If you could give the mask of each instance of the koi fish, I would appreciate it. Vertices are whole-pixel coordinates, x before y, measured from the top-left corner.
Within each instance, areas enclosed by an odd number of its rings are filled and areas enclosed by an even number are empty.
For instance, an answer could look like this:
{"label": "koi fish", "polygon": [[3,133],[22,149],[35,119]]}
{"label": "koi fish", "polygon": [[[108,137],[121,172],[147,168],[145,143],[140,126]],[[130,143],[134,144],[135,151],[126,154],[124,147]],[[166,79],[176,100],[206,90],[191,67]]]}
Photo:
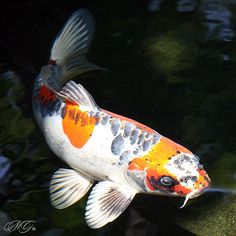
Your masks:
{"label": "koi fish", "polygon": [[40,73],[35,81],[33,93],[33,112],[48,145],[54,153],[71,167],[71,169],[60,168],[53,175],[50,184],[50,197],[52,205],[60,210],[73,204],[83,197],[97,180],[98,182],[93,188],[88,198],[85,215],[86,223],[92,228],[99,228],[116,219],[128,206],[136,194],[142,193],[147,194],[185,197],[184,206],[190,198],[197,197],[209,187],[210,179],[200,163],[198,157],[184,147],[163,136],[154,130],[136,121],[100,108],[86,89],[80,84],[75,83],[72,79],[85,72],[101,68],[89,62],[86,58],[94,33],[94,19],[86,9],[80,9],[71,16],[55,40],[51,50],[50,59],[48,65],[43,66]]}

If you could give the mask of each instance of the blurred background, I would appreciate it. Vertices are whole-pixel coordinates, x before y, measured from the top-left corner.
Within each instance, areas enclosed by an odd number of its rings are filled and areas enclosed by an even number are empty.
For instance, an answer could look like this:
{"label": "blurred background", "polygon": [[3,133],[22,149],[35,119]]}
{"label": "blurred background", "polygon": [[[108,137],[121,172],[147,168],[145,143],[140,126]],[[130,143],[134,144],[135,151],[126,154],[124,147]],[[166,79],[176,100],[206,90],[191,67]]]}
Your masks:
{"label": "blurred background", "polygon": [[[36,220],[35,229],[24,235],[57,236],[66,235],[111,236],[163,236],[176,235],[187,236],[193,235],[208,236],[236,236],[236,230],[236,53],[235,33],[236,29],[236,0],[149,0],[144,1],[126,0],[95,1],[65,0],[17,1],[7,0],[1,5],[0,26],[0,192],[0,235],[22,235],[19,231],[7,232],[2,228],[8,222],[15,220]],[[93,96],[100,107],[137,120],[153,128],[162,134],[187,147],[199,156],[212,180],[212,191],[190,201],[185,208],[179,209],[184,199],[154,196],[138,195],[124,213],[114,222],[98,230],[91,230],[85,225],[84,214],[87,196],[74,205],[63,210],[58,210],[50,206],[48,185],[51,177],[57,168],[65,166],[49,149],[34,120],[31,101],[33,83],[42,65],[46,65],[53,40],[71,13],[82,7],[86,7],[93,14],[96,21],[96,33],[88,58],[94,63],[108,70],[98,71],[82,75],[78,80]]]}

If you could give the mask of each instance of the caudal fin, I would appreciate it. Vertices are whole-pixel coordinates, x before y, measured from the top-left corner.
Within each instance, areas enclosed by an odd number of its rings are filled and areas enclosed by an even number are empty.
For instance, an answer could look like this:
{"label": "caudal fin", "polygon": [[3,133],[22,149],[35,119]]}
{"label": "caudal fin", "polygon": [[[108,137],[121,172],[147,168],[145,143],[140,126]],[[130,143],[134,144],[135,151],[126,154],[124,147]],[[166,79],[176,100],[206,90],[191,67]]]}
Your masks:
{"label": "caudal fin", "polygon": [[51,64],[57,64],[60,68],[59,82],[61,85],[73,77],[83,73],[89,71],[101,68],[87,61],[86,56],[93,38],[94,32],[94,21],[92,15],[88,11],[84,9],[80,9],[73,13],[71,17],[70,17],[60,33],[58,35],[55,41],[51,50],[50,61]]}

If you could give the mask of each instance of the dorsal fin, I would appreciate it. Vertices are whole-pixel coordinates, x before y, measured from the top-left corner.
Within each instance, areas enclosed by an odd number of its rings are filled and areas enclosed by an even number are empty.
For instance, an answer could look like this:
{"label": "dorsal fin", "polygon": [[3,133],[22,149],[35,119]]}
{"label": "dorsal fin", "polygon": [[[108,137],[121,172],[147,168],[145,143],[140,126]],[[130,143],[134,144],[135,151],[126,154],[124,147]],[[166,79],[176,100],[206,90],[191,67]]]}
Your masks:
{"label": "dorsal fin", "polygon": [[87,61],[86,56],[93,38],[94,32],[94,21],[92,15],[85,9],[80,9],[74,12],[65,25],[62,30],[58,35],[55,41],[51,50],[50,60],[50,64],[54,65],[55,64],[59,66],[60,72],[59,83],[63,84],[74,76],[76,76],[85,72],[101,68]]}
{"label": "dorsal fin", "polygon": [[69,81],[63,87],[61,91],[57,93],[60,97],[70,101],[77,104],[88,111],[93,111],[98,109],[98,107],[95,102],[93,98],[89,93],[81,84],[77,84],[73,81]]}

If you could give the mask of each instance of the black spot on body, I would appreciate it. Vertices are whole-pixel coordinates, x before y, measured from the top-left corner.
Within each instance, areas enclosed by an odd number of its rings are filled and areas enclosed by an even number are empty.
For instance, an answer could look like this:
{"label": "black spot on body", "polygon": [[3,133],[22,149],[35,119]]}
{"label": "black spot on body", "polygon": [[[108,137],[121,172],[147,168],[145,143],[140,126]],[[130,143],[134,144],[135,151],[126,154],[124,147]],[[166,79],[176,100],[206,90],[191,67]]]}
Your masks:
{"label": "black spot on body", "polygon": [[55,97],[55,99],[47,101],[48,102],[43,102],[37,99],[34,103],[34,108],[40,112],[42,116],[42,117],[51,116],[59,114],[61,114],[61,105],[62,103],[60,99],[56,99]]}
{"label": "black spot on body", "polygon": [[69,118],[72,120],[74,120],[75,114],[75,109],[70,109],[69,112]]}
{"label": "black spot on body", "polygon": [[148,140],[144,142],[143,145],[143,151],[147,151],[150,147],[151,143],[150,140]]}
{"label": "black spot on body", "polygon": [[81,125],[82,127],[88,125],[88,121],[89,123],[87,116],[84,114],[83,114],[79,117],[81,117]]}
{"label": "black spot on body", "polygon": [[123,148],[124,144],[124,139],[120,133],[117,137],[116,136],[112,142],[111,149],[111,150],[114,155],[119,155],[121,152]]}
{"label": "black spot on body", "polygon": [[109,118],[109,116],[105,115],[106,116],[102,117],[101,124],[105,126],[108,122]]}
{"label": "black spot on body", "polygon": [[197,181],[197,176],[192,176],[191,179],[194,183],[195,182]]}
{"label": "black spot on body", "polygon": [[135,143],[137,140],[139,132],[138,129],[136,129],[132,131],[130,135],[130,143],[131,145],[135,144]]}
{"label": "black spot on body", "polygon": [[183,165],[184,162],[191,162],[190,157],[186,155],[182,155],[178,157],[174,162],[174,163],[176,167],[177,168],[181,170],[184,170]]}
{"label": "black spot on body", "polygon": [[132,126],[128,121],[125,126],[124,133],[124,137],[128,137],[131,133],[132,129]]}
{"label": "black spot on body", "polygon": [[138,146],[133,152],[134,155],[138,155],[139,154],[141,150],[141,146]]}
{"label": "black spot on body", "polygon": [[77,112],[74,119],[75,123],[76,124],[77,124],[80,118],[80,113]]}
{"label": "black spot on body", "polygon": [[187,175],[189,176],[185,176],[180,179],[180,183],[181,182],[187,183],[189,180],[193,182],[196,182],[197,178],[197,176],[193,176]]}
{"label": "black spot on body", "polygon": [[160,134],[159,136],[155,135],[154,136],[152,142],[153,146],[154,145],[159,141],[160,137]]}
{"label": "black spot on body", "polygon": [[52,103],[53,103],[52,108],[52,110],[55,112],[53,113],[58,113],[60,111],[61,105],[61,101],[59,99],[55,99]]}
{"label": "black spot on body", "polygon": [[50,103],[49,101],[48,107],[49,115],[51,116],[55,111],[56,106],[57,102],[57,100],[56,99],[52,100]]}
{"label": "black spot on body", "polygon": [[131,151],[127,150],[125,151],[121,154],[121,155],[119,159],[120,159],[121,163],[128,161],[128,159],[130,156],[130,152]]}
{"label": "black spot on body", "polygon": [[111,125],[111,130],[113,135],[116,136],[119,130],[120,126],[120,121],[118,119],[114,119]]}
{"label": "black spot on body", "polygon": [[66,106],[64,104],[64,106],[61,110],[61,118],[64,119],[66,115]]}
{"label": "black spot on body", "polygon": [[143,132],[142,132],[138,139],[138,140],[137,144],[141,144],[142,140],[143,141],[145,137],[145,133]]}

